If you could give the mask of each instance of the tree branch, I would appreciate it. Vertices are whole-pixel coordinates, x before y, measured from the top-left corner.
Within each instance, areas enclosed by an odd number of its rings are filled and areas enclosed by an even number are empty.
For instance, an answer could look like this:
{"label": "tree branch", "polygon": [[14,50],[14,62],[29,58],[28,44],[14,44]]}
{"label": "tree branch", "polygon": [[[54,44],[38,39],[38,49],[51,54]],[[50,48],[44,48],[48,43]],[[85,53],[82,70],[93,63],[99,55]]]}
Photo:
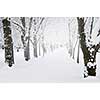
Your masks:
{"label": "tree branch", "polygon": [[41,20],[37,30],[36,33],[37,34],[43,21],[45,19],[44,16]]}
{"label": "tree branch", "polygon": [[96,52],[98,52],[98,51],[100,48],[100,41],[95,47]]}
{"label": "tree branch", "polygon": [[90,36],[92,33],[94,20],[94,17],[92,17],[92,19],[90,29]]}
{"label": "tree branch", "polygon": [[12,21],[11,20],[12,23],[21,28],[22,31],[24,31],[24,29],[19,23]]}

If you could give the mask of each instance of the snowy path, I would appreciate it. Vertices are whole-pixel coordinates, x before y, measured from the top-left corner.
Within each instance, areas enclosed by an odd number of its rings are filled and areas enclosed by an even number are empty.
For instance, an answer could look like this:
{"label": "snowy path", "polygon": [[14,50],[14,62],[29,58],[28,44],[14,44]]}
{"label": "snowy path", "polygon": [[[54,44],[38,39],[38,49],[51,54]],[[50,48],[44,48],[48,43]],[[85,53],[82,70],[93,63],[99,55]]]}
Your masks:
{"label": "snowy path", "polygon": [[[17,53],[16,51],[15,56],[15,62],[16,64],[11,68],[10,68],[5,64],[4,64],[2,60],[3,58],[3,53],[1,50],[0,60],[0,82],[73,82],[80,82],[81,80],[84,81],[82,75],[82,70],[83,72],[82,66],[81,66],[77,64],[70,58],[69,57],[65,49],[62,48],[57,50],[52,53],[46,55],[46,56],[36,59],[33,58],[29,61],[28,62],[24,61],[23,54],[23,52]],[[86,82],[88,79],[87,80],[85,78]],[[89,79],[90,81],[91,79],[91,78]]]}

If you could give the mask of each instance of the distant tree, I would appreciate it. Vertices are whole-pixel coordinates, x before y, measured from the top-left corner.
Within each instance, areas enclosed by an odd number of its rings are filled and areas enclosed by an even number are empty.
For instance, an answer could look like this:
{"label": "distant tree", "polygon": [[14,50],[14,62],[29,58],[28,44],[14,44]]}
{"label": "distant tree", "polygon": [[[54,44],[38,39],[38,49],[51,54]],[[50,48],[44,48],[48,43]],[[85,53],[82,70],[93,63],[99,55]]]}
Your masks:
{"label": "distant tree", "polygon": [[[37,58],[38,57],[38,52],[37,51],[39,50],[37,48],[38,48],[38,42],[39,42],[40,38],[39,39],[37,37],[38,37],[38,32],[39,32],[40,28],[45,18],[44,17],[34,17],[34,19],[33,19],[33,26],[34,26],[34,30],[33,30],[33,49],[34,49],[34,57],[36,57]],[[40,37],[41,37],[41,36]]]}
{"label": "distant tree", "polygon": [[[75,52],[78,42],[79,38],[77,34],[77,25],[74,23],[76,23],[76,19],[71,17],[69,18],[67,18],[68,34],[68,52],[71,58],[72,57],[74,60],[75,58]],[[77,63],[79,63],[79,47],[78,45],[77,59]],[[74,40],[74,41],[73,42],[73,40]]]}

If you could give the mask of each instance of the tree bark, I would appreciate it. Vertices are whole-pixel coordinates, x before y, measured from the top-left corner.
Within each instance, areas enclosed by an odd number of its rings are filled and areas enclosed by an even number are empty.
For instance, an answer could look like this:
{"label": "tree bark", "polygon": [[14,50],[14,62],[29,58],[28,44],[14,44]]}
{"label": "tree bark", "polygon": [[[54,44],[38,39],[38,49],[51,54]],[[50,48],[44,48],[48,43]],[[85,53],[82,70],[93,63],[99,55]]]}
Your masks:
{"label": "tree bark", "polygon": [[4,18],[2,21],[3,25],[4,39],[4,43],[5,55],[5,62],[8,63],[9,67],[13,66],[11,65],[14,64],[14,56],[13,52],[14,54],[13,49],[13,42],[11,34],[12,33],[11,30],[11,24],[8,18]]}
{"label": "tree bark", "polygon": [[78,44],[78,48],[77,57],[77,63],[79,63],[79,58],[80,48],[80,44]]}
{"label": "tree bark", "polygon": [[39,40],[39,56],[41,56],[41,44]]}
{"label": "tree bark", "polygon": [[87,68],[88,76],[96,76],[96,52],[94,46],[90,48],[87,48],[90,50],[87,50],[84,54],[83,52],[84,58],[84,63]]}
{"label": "tree bark", "polygon": [[96,76],[96,55],[97,51],[96,50],[96,46],[91,44],[91,46],[87,46],[86,41],[86,35],[84,31],[84,27],[85,23],[84,22],[84,18],[81,18],[77,17],[78,25],[78,30],[80,42],[81,48],[83,53],[84,63],[84,64],[86,68],[86,70],[84,70],[85,74],[84,72],[84,77],[91,76]]}
{"label": "tree bark", "polygon": [[32,22],[33,18],[32,17],[28,19],[30,20],[29,23],[28,36],[27,38],[26,36],[26,42],[25,40],[26,43],[25,52],[26,54],[25,55],[25,59],[27,62],[30,58],[30,33],[32,25]]}
{"label": "tree bark", "polygon": [[37,50],[37,38],[35,33],[33,40],[34,38],[34,57],[38,58],[36,57],[38,57]]}
{"label": "tree bark", "polygon": [[34,43],[33,47],[34,51],[33,50],[34,54],[34,57],[38,58],[36,57],[38,57],[37,50],[37,37],[38,27],[37,22],[38,24],[37,19],[37,17],[35,17],[33,21],[34,26],[33,39]]}
{"label": "tree bark", "polygon": [[31,37],[27,37],[27,41],[24,51],[25,59],[27,62],[30,58],[30,45],[29,38]]}
{"label": "tree bark", "polygon": [[26,26],[25,17],[21,17],[20,19],[24,30],[22,30],[22,32],[21,39],[23,44],[24,50],[24,56],[26,61],[28,61],[30,58],[30,47],[29,49],[30,43],[30,36],[31,22],[32,22],[30,17],[29,29],[28,33],[28,37],[26,37]]}
{"label": "tree bark", "polygon": [[25,17],[22,17],[20,18],[23,28],[21,36],[21,38],[24,50],[24,57],[26,61],[28,60],[27,57],[27,46],[25,37],[26,33],[26,29],[25,31],[26,26]]}

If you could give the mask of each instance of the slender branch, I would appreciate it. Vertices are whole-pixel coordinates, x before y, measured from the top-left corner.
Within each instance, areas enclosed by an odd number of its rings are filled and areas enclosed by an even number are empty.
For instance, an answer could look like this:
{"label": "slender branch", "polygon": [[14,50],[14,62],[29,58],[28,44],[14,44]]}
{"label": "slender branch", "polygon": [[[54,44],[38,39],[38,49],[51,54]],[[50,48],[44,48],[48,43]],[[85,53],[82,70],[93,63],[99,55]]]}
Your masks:
{"label": "slender branch", "polygon": [[18,30],[20,34],[22,32],[18,29],[20,28],[16,28],[16,30]]}
{"label": "slender branch", "polygon": [[22,31],[24,31],[24,29],[19,23],[12,21],[11,20],[12,23],[21,28]]}
{"label": "slender branch", "polygon": [[100,48],[100,41],[95,47],[96,52],[98,52],[98,51]]}
{"label": "slender branch", "polygon": [[88,17],[87,16],[85,21],[84,24],[85,25],[88,19]]}
{"label": "slender branch", "polygon": [[[44,33],[45,28],[44,28],[39,36],[38,41],[37,39],[37,44],[43,35],[43,31]],[[34,47],[34,42],[30,39],[29,38],[30,41],[33,45]],[[45,26],[46,28],[46,25],[47,21],[46,21]],[[43,20],[44,20],[44,19],[43,18]],[[42,24],[42,23],[41,22],[41,24]]]}
{"label": "slender branch", "polygon": [[41,20],[41,21],[36,32],[36,34],[37,34],[43,21],[45,19],[44,16]]}
{"label": "slender branch", "polygon": [[30,33],[32,27],[32,23],[33,17],[30,18],[29,26],[28,33]]}
{"label": "slender branch", "polygon": [[92,33],[94,20],[94,17],[92,17],[92,19],[90,29],[90,36]]}

